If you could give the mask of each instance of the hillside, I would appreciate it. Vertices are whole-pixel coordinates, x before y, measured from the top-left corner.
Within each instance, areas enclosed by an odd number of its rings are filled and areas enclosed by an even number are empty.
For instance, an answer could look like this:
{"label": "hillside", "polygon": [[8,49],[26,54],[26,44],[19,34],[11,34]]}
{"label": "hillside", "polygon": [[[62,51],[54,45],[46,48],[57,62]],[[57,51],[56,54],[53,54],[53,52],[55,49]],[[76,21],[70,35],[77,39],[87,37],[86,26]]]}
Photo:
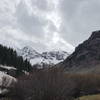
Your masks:
{"label": "hillside", "polygon": [[94,32],[93,32],[89,39],[85,41],[77,47],[76,48],[74,53],[69,56],[66,60],[58,65],[59,66],[64,67],[62,68],[66,69],[66,71],[72,72],[76,72],[83,73],[81,72],[85,73],[83,72],[90,73],[88,72],[92,73],[90,72],[100,73],[100,31],[96,31]]}

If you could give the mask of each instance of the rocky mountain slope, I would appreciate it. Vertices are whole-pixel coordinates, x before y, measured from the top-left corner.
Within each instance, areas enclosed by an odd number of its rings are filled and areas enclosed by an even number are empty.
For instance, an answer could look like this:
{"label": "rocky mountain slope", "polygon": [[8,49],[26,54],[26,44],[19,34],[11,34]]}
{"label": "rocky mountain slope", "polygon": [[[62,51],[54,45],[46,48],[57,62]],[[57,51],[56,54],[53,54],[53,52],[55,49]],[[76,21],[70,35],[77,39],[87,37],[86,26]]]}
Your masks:
{"label": "rocky mountain slope", "polygon": [[64,51],[52,51],[44,52],[40,53],[33,49],[32,47],[27,46],[21,49],[18,49],[17,51],[18,55],[23,57],[23,58],[28,60],[28,62],[29,60],[32,65],[40,64],[38,65],[48,64],[49,65],[56,64],[65,60],[65,59],[71,54]]}
{"label": "rocky mountain slope", "polygon": [[68,71],[71,72],[69,71],[74,72],[95,72],[99,73],[100,71],[100,31],[96,31],[94,32],[93,32],[89,39],[85,41],[77,47],[76,48],[74,53],[69,56],[66,60],[58,65],[59,66],[63,67],[64,68]]}

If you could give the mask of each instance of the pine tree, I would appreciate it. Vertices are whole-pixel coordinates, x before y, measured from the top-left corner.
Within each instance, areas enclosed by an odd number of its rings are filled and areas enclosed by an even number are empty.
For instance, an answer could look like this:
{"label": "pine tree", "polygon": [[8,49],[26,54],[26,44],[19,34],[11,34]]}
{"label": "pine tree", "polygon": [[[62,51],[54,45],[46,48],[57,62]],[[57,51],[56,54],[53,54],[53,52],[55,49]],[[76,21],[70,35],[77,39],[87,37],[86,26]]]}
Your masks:
{"label": "pine tree", "polygon": [[17,73],[22,73],[20,72],[27,71],[28,72],[32,70],[32,66],[31,65],[26,58],[26,61],[25,59],[24,61],[22,57],[17,55],[17,52],[10,48],[8,48],[4,46],[0,45],[0,64],[9,66],[13,66],[17,69]]}

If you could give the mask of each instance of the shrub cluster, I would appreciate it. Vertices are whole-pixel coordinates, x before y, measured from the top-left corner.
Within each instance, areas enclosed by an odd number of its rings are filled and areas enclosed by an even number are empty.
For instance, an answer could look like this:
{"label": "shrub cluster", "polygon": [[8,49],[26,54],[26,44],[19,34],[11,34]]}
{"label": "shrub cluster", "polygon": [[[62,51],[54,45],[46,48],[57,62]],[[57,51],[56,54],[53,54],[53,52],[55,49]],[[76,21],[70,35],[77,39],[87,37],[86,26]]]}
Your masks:
{"label": "shrub cluster", "polygon": [[47,69],[45,70],[37,70],[32,73],[28,76],[26,76],[20,77],[18,82],[15,86],[11,91],[11,92],[10,96],[13,97],[13,100],[77,100],[74,98],[77,98],[84,95],[95,94],[96,94],[100,93],[100,75],[96,74],[67,74],[61,70],[57,69]]}

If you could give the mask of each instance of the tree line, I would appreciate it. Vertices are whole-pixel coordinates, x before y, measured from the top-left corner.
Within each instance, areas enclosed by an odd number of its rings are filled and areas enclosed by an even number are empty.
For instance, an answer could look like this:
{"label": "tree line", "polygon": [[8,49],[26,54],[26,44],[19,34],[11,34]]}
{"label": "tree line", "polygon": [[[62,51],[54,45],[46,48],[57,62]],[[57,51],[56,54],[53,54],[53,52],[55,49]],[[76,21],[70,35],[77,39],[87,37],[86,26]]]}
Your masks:
{"label": "tree line", "polygon": [[27,71],[28,72],[32,70],[32,66],[31,65],[27,59],[26,60],[22,60],[24,59],[20,56],[18,56],[16,51],[11,48],[5,47],[7,46],[0,45],[0,64],[3,65],[12,66],[16,68],[17,70],[17,74],[21,73],[23,71]]}

